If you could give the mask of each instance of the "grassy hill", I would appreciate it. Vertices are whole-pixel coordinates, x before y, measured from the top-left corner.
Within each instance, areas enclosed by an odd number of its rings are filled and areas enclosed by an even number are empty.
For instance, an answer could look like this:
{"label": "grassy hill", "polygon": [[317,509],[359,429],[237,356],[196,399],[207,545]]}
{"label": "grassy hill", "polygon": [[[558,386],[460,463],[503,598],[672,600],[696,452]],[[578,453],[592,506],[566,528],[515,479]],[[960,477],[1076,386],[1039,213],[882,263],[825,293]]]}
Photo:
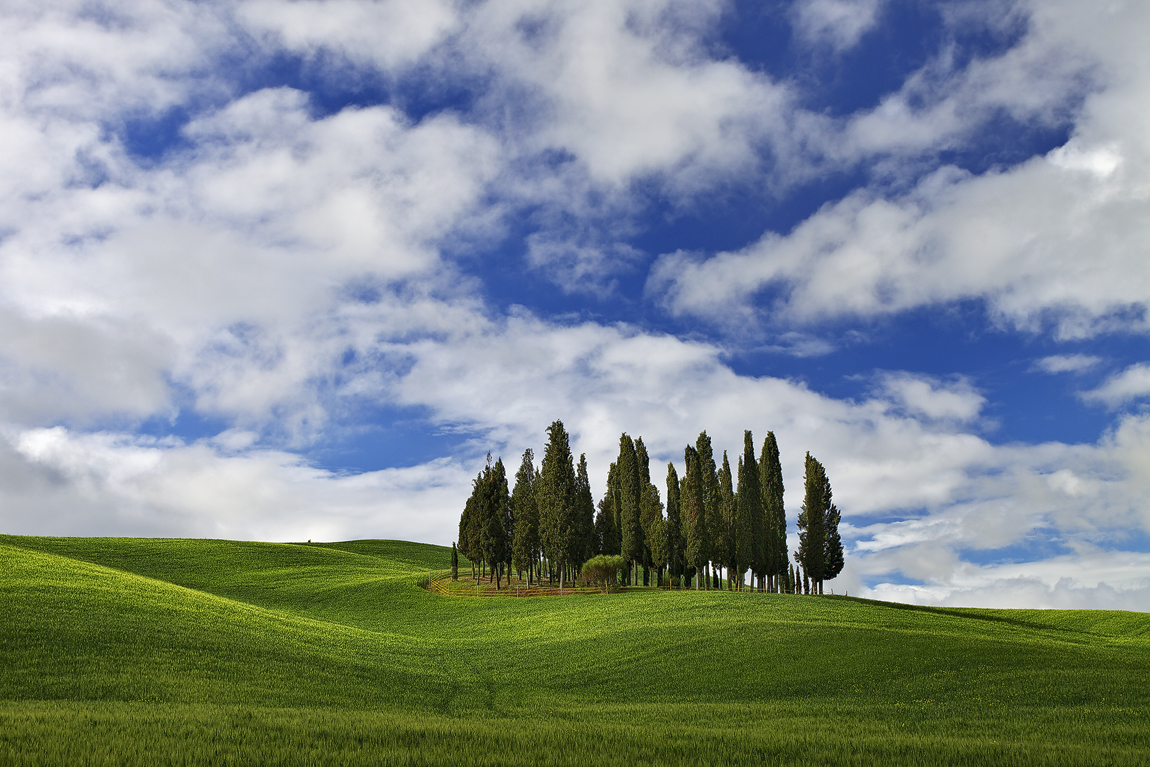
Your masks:
{"label": "grassy hill", "polygon": [[929,609],[841,598],[707,592],[639,592],[539,599],[443,597],[418,587],[421,578],[448,566],[449,549],[390,540],[298,545],[195,540],[0,537],[0,764],[763,764],[1145,764],[1150,748],[1150,615],[1118,612]]}

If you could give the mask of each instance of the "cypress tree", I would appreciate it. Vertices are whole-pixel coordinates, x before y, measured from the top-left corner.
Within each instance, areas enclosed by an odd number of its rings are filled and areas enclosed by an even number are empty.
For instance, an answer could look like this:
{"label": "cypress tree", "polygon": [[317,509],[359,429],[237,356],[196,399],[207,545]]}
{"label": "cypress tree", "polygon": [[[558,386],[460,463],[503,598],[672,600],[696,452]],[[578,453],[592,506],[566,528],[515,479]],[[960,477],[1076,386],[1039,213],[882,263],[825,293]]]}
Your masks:
{"label": "cypress tree", "polygon": [[[844,557],[843,548],[838,530],[841,515],[837,507],[831,502],[832,492],[829,481],[824,472],[824,503],[826,510],[824,521],[824,561],[823,580],[830,580],[836,577],[842,571],[844,564]],[[819,593],[822,594],[822,582],[820,579],[819,588]]]}
{"label": "cypress tree", "polygon": [[600,516],[596,523],[596,534],[599,539],[602,555],[619,555],[621,550],[621,536],[618,522],[617,497],[618,480],[617,475],[617,463],[611,463],[608,473],[606,493],[599,503]]}
{"label": "cypress tree", "polygon": [[785,574],[789,563],[786,536],[786,518],[784,504],[784,488],[779,449],[773,432],[768,432],[762,449],[759,467],[760,471],[764,511],[764,534],[766,542],[765,558],[768,572],[775,582],[772,590],[778,590],[778,579]]}
{"label": "cypress tree", "polygon": [[800,545],[796,557],[803,569],[804,583],[808,580],[816,585],[822,581],[825,568],[825,547],[826,543],[825,526],[828,505],[825,493],[829,487],[823,466],[808,451],[805,461],[805,490],[803,506],[798,520]]}
{"label": "cypress tree", "polygon": [[477,523],[476,492],[478,481],[473,481],[473,491],[467,500],[459,522],[458,547],[471,563],[472,577],[476,579],[475,565],[480,556],[476,546],[472,547],[472,531]]}
{"label": "cypress tree", "polygon": [[[654,519],[646,533],[652,557],[652,563],[656,573],[655,585],[661,588],[665,587],[664,572],[667,566],[669,549],[667,538],[666,521],[661,515]],[[656,489],[654,485],[649,485],[649,490]]]}
{"label": "cypress tree", "polygon": [[740,469],[738,495],[740,524],[744,529],[745,547],[739,558],[751,572],[752,585],[761,589],[762,575],[764,567],[763,544],[763,506],[758,467],[754,452],[752,432],[747,429],[744,433],[744,451],[740,463]]}
{"label": "cypress tree", "polygon": [[540,517],[540,535],[544,554],[549,561],[552,578],[558,571],[561,589],[565,583],[566,568],[570,561],[573,540],[576,534],[575,508],[576,504],[576,479],[568,435],[561,421],[556,420],[547,428],[548,440],[541,468],[537,495]]}
{"label": "cypress tree", "polygon": [[685,460],[686,468],[680,494],[680,511],[685,531],[685,545],[686,565],[695,568],[695,589],[699,590],[701,581],[705,579],[705,566],[707,561],[706,520],[706,509],[703,494],[699,455],[695,447],[688,445],[685,450]]}
{"label": "cypress tree", "polygon": [[581,454],[576,479],[576,515],[578,526],[578,536],[576,548],[572,562],[577,566],[591,558],[594,554],[594,517],[595,507],[590,484],[585,454]]}
{"label": "cypress tree", "polygon": [[451,577],[452,581],[458,581],[458,550],[457,552],[456,542],[452,542],[451,563]]}
{"label": "cypress tree", "polygon": [[680,586],[684,559],[680,507],[680,484],[678,476],[673,464],[669,462],[666,481],[667,485],[666,526],[665,532],[667,544],[667,560],[669,576],[675,587]]}
{"label": "cypress tree", "polygon": [[654,520],[657,516],[661,517],[663,507],[659,495],[658,489],[651,483],[648,453],[641,437],[635,439],[635,443],[640,489],[640,525],[642,536],[642,548],[641,561],[643,569],[643,586],[649,586],[649,570],[653,563],[653,557],[650,540],[651,530]]}
{"label": "cypress tree", "polygon": [[509,549],[506,532],[506,521],[510,515],[510,496],[507,486],[506,475],[502,461],[500,459],[484,473],[484,488],[482,508],[484,521],[481,533],[480,544],[484,559],[490,567],[498,591],[500,587],[500,578],[505,564],[509,558]]}
{"label": "cypress tree", "polygon": [[727,588],[733,590],[736,576],[741,585],[741,575],[738,571],[736,546],[737,528],[737,510],[731,469],[726,451],[724,449],[722,464],[718,475],[720,490],[722,521],[718,531],[720,536],[717,548],[722,552],[721,559],[727,570]]}
{"label": "cypress tree", "polygon": [[624,432],[620,438],[620,449],[617,465],[619,515],[621,523],[621,554],[628,563],[627,585],[631,583],[631,572],[642,559],[643,551],[642,531],[640,518],[641,490],[638,461],[634,441]]}
{"label": "cypress tree", "polygon": [[[717,516],[721,518],[721,497],[711,441],[705,430],[697,438],[696,446],[699,462],[701,499],[704,505],[705,526],[704,531],[704,578],[707,563],[715,558],[715,541],[711,532],[717,526],[712,518]],[[711,588],[711,579],[707,577],[706,588]]]}
{"label": "cypress tree", "polygon": [[539,557],[539,514],[536,499],[536,484],[537,478],[533,460],[533,452],[529,447],[524,452],[511,497],[511,504],[516,522],[512,546],[513,562],[516,570],[527,570],[529,587],[533,580],[533,571]]}

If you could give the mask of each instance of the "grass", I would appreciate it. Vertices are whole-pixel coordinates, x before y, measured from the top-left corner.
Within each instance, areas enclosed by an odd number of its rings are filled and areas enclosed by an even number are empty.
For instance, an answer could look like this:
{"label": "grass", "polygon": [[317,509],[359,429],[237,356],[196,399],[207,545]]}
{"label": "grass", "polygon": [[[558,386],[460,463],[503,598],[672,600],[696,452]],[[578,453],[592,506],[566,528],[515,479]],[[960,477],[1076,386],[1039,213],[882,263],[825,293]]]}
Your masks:
{"label": "grass", "polygon": [[654,590],[540,599],[447,597],[418,587],[448,566],[449,549],[390,540],[326,544],[269,544],[192,540],[0,537],[0,764],[874,764],[1145,764],[1150,748],[1150,614],[1095,611],[1023,611],[914,608],[849,598]]}

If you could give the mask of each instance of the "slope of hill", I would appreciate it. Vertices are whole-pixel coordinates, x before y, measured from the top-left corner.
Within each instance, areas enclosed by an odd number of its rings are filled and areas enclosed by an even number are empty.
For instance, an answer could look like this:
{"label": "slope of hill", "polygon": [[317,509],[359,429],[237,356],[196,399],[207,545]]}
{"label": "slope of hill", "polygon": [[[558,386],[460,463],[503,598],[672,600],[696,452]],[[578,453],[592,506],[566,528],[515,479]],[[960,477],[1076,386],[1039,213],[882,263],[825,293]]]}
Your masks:
{"label": "slope of hill", "polygon": [[146,764],[154,762],[300,764],[688,764],[830,763],[1141,764],[1150,750],[1150,614],[1104,612],[919,609],[852,599],[713,592],[645,592],[544,599],[470,599],[429,594],[417,582],[448,564],[448,549],[389,540],[302,545],[195,540],[0,538],[0,762],[16,764]]}

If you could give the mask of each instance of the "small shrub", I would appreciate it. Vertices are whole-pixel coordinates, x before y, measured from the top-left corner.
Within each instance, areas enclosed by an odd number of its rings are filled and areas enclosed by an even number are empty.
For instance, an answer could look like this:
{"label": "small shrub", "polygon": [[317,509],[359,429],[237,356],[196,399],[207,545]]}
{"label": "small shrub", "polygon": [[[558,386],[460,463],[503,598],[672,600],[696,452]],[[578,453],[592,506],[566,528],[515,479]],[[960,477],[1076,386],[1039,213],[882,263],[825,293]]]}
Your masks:
{"label": "small shrub", "polygon": [[581,579],[589,585],[599,585],[603,590],[604,594],[617,587],[619,574],[626,566],[626,562],[622,556],[616,555],[596,555],[583,564],[580,575]]}

